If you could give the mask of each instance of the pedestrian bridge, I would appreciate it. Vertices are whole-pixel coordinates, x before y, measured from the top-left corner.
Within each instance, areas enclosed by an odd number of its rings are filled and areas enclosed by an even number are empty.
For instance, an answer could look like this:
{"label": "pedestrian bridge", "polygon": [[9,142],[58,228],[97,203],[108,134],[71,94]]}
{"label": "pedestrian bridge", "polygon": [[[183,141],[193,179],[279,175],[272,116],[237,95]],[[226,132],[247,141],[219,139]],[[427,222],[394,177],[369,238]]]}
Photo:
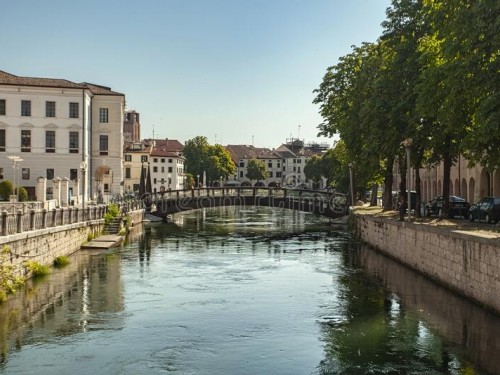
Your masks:
{"label": "pedestrian bridge", "polygon": [[240,207],[261,206],[283,208],[312,213],[332,218],[336,218],[346,215],[348,211],[346,194],[323,192],[312,190],[266,187],[213,187],[207,188],[168,191],[147,196],[143,199],[147,209],[152,214],[166,220],[167,216],[176,213],[196,209],[226,206],[236,206]]}

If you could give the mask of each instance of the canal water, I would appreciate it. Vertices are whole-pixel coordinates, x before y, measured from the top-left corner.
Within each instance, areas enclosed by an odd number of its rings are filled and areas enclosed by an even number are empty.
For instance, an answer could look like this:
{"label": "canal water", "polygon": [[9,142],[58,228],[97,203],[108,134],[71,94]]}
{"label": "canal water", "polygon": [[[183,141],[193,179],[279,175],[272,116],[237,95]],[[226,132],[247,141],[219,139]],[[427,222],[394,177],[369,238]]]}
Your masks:
{"label": "canal water", "polygon": [[193,211],[174,215],[174,224],[147,224],[121,247],[104,252],[82,251],[70,258],[71,264],[34,283],[0,307],[0,374],[284,374],[441,374],[472,375],[500,374],[500,317],[468,302],[376,252],[351,240],[345,229],[331,226],[328,220],[311,214],[261,207],[257,208],[226,208]]}

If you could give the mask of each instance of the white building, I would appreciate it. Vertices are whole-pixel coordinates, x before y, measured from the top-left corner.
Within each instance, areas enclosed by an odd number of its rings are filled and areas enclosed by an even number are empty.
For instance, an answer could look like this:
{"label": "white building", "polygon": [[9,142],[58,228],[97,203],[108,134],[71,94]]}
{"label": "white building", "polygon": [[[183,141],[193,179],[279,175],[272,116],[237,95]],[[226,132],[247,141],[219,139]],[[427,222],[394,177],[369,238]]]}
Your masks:
{"label": "white building", "polygon": [[185,185],[184,160],[182,152],[183,146],[179,141],[167,139],[145,140],[152,144],[150,157],[149,161],[153,194],[171,190],[183,190]]}
{"label": "white building", "polygon": [[[32,199],[43,200],[36,196],[35,189],[39,176],[47,178],[47,191],[49,198],[52,193],[51,180],[68,180],[69,194],[77,196],[81,194],[81,188],[85,189],[87,199],[95,198],[98,193],[118,194],[122,192],[123,170],[122,164],[124,95],[113,91],[107,87],[85,83],[76,83],[61,79],[21,77],[0,71],[0,181],[8,179],[15,183],[18,178],[20,185],[26,188]],[[18,168],[13,168],[10,156],[17,156],[21,159]],[[85,165],[85,183],[82,184],[82,161]],[[63,203],[69,199],[63,198]]]}

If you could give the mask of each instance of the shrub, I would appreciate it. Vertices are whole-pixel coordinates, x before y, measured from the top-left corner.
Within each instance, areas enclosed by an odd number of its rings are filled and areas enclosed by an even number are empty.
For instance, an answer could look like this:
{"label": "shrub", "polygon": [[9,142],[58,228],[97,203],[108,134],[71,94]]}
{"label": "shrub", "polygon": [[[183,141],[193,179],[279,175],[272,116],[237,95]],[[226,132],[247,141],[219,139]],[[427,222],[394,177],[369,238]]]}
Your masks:
{"label": "shrub", "polygon": [[110,223],[112,220],[112,219],[120,216],[120,210],[118,206],[115,204],[111,203],[108,205],[108,209],[105,215],[104,216],[104,221],[106,225]]}
{"label": "shrub", "polygon": [[40,263],[32,261],[28,261],[26,265],[27,268],[32,275],[33,278],[41,277],[49,274],[50,270],[48,266],[40,264]]}
{"label": "shrub", "polygon": [[0,183],[0,200],[8,201],[10,196],[13,192],[13,186],[12,182],[8,180],[5,180]]}
{"label": "shrub", "polygon": [[2,249],[0,253],[0,302],[6,302],[8,294],[13,293],[16,291],[18,287],[24,285],[25,281],[24,277],[19,276],[19,272],[16,272],[16,268],[9,264],[9,257],[10,249],[6,244]]}
{"label": "shrub", "polygon": [[53,263],[55,267],[61,267],[65,266],[69,264],[69,258],[66,256],[60,256],[56,258]]}

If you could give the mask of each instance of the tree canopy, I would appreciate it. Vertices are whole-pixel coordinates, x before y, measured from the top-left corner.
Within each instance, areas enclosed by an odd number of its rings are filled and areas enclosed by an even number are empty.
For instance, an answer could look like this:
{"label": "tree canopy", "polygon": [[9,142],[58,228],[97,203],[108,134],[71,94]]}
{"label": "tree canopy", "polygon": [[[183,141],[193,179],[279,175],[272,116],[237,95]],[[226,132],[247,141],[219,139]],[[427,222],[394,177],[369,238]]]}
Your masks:
{"label": "tree canopy", "polygon": [[[499,87],[500,26],[499,22],[500,4],[497,0],[393,0],[391,7],[387,9],[382,34],[376,42],[353,46],[351,52],[339,58],[338,64],[329,67],[318,89],[314,91],[316,96],[313,102],[319,106],[324,122],[318,125],[319,135],[328,136],[338,135],[346,147],[345,160],[339,160],[344,169],[349,162],[355,163],[358,184],[368,185],[384,181],[384,209],[389,209],[394,166],[397,161],[403,174],[406,170],[403,141],[412,138],[412,166],[417,170],[444,161],[443,184],[443,195],[448,196],[450,167],[460,154],[466,155],[472,163],[479,162],[491,169],[500,166]],[[420,176],[416,173],[416,186],[419,194]],[[400,190],[406,190],[404,179]]]}
{"label": "tree canopy", "polygon": [[218,181],[222,178],[227,179],[229,175],[233,174],[236,169],[236,167],[230,155],[224,147],[220,145],[210,145],[207,138],[203,136],[198,136],[186,142],[183,151],[186,161],[186,172],[192,176],[201,176],[205,173],[208,182],[212,183]]}
{"label": "tree canopy", "polygon": [[246,169],[246,177],[250,179],[251,180],[257,180],[257,181],[266,179],[267,178],[269,173],[268,173],[266,165],[264,161],[257,159],[253,158],[248,161]]}

